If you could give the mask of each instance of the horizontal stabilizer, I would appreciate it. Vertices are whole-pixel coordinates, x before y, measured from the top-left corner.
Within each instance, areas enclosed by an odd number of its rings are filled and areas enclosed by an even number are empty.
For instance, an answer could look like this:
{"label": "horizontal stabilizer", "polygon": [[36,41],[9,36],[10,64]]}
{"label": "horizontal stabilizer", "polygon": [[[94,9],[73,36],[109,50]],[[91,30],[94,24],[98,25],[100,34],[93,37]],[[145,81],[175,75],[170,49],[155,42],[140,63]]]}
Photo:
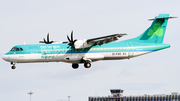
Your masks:
{"label": "horizontal stabilizer", "polygon": [[[156,18],[157,20],[160,19],[167,19],[176,18],[178,17],[158,17]],[[148,21],[153,21],[154,19],[148,19]]]}

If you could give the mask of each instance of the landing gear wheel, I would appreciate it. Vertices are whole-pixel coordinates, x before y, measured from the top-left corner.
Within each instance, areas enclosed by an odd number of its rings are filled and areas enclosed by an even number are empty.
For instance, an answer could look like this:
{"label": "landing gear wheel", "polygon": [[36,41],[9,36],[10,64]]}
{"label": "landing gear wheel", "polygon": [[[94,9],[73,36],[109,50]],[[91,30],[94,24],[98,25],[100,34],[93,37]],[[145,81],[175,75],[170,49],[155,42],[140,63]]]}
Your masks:
{"label": "landing gear wheel", "polygon": [[84,63],[84,67],[86,68],[90,68],[91,67],[91,63]]}
{"label": "landing gear wheel", "polygon": [[14,69],[17,67],[15,66],[10,67],[13,69]]}
{"label": "landing gear wheel", "polygon": [[75,69],[77,69],[79,66],[79,64],[72,64],[72,68]]}

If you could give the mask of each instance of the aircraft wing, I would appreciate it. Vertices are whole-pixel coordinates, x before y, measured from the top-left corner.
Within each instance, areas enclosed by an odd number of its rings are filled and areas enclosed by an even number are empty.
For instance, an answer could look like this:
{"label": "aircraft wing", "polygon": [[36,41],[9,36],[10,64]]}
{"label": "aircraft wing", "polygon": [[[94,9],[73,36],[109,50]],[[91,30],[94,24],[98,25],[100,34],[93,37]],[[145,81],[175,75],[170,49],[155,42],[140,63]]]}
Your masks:
{"label": "aircraft wing", "polygon": [[123,34],[115,34],[101,37],[90,39],[87,40],[88,45],[89,44],[98,45],[106,44],[110,42],[112,42],[118,40],[118,38],[122,37],[123,36],[128,34],[125,33]]}

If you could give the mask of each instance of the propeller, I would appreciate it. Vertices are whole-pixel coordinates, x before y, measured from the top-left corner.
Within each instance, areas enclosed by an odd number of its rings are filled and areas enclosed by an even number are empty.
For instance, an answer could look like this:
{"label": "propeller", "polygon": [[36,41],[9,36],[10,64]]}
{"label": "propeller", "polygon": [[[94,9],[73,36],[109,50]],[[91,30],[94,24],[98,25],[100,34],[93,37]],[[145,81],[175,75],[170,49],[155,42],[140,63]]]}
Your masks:
{"label": "propeller", "polygon": [[43,40],[45,41],[39,41],[39,43],[41,43],[50,44],[54,42],[55,41],[49,41],[49,32],[47,35],[47,42],[44,37]]}
{"label": "propeller", "polygon": [[69,42],[68,45],[74,47],[74,43],[78,40],[73,40],[73,30],[71,33],[71,40],[67,34],[67,38]]}

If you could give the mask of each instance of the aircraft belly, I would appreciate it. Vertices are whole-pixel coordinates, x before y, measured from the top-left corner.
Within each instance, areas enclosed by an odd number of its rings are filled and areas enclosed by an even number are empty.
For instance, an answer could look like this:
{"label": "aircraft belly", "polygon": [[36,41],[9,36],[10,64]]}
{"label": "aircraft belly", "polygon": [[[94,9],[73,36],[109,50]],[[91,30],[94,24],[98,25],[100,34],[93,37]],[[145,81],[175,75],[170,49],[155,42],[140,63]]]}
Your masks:
{"label": "aircraft belly", "polygon": [[143,55],[153,52],[151,51],[140,51],[138,52],[134,52],[133,58],[134,57]]}
{"label": "aircraft belly", "polygon": [[86,60],[90,59],[93,63],[93,61],[103,60],[104,59],[104,55],[101,53],[87,53],[87,55],[86,53],[84,57],[83,55],[83,59]]}
{"label": "aircraft belly", "polygon": [[83,58],[86,59],[90,59],[92,62],[100,60],[116,60],[127,59],[138,56],[153,52],[154,51],[134,51],[132,55],[128,55],[130,54],[127,52],[109,52],[105,53],[107,52],[99,53],[80,53],[76,54],[78,53],[72,54],[45,54],[47,55],[43,54],[21,54],[9,55],[9,60],[8,60],[9,62],[24,63],[41,62],[58,62],[62,61],[60,62],[75,63],[80,63]]}
{"label": "aircraft belly", "polygon": [[20,61],[24,61],[24,57],[25,59],[24,55],[18,55],[14,54],[12,55],[8,55],[8,60],[6,61],[12,62],[16,62],[16,63]]}
{"label": "aircraft belly", "polygon": [[128,54],[127,53],[123,53],[122,51],[122,53],[118,52],[119,53],[115,52],[117,53],[110,52],[106,52],[108,53],[87,53],[89,54],[85,55],[85,58],[87,55],[87,58],[93,60],[91,61],[105,60],[113,60],[120,59],[124,59],[128,58]]}
{"label": "aircraft belly", "polygon": [[67,56],[69,55],[61,54],[55,54],[57,55],[52,54],[54,55],[50,54],[45,55],[39,54],[24,54],[22,55],[11,55],[9,61],[9,62],[24,63],[39,62],[56,62],[63,61],[63,57]]}
{"label": "aircraft belly", "polygon": [[110,53],[103,53],[104,57],[103,61],[104,60],[115,60],[118,59],[116,60],[120,59],[124,59],[128,58],[128,54],[124,52],[112,52]]}
{"label": "aircraft belly", "polygon": [[65,55],[62,61],[64,62],[71,63],[79,63],[84,55],[84,53],[81,53],[79,54],[74,53],[66,56]]}
{"label": "aircraft belly", "polygon": [[153,52],[151,51],[140,51],[138,52],[133,52],[133,54],[131,54],[128,52],[123,52],[113,53],[115,52],[109,53],[103,53],[104,57],[103,61],[104,60],[115,60],[128,59],[134,57],[139,56]]}

